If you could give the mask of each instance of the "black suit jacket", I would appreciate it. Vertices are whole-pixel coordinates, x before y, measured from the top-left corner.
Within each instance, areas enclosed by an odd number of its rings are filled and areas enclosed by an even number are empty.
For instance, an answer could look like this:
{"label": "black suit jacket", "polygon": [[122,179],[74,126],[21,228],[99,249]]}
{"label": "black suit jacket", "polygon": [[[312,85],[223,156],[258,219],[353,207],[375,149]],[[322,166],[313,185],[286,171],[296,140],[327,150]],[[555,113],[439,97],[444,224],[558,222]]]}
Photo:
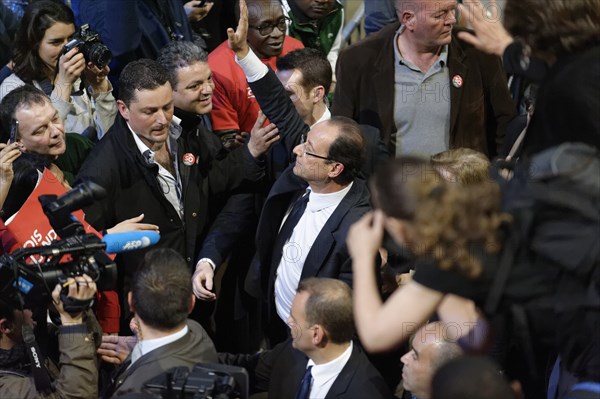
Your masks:
{"label": "black suit jacket", "polygon": [[[453,34],[449,49],[448,58],[450,97],[450,148],[467,147],[480,151],[493,157],[502,145],[507,124],[515,117],[516,111],[508,90],[506,76],[498,57],[485,54],[460,40]],[[389,145],[391,136],[396,130],[394,119],[394,38],[400,23],[394,23],[341,52],[337,63],[336,72],[337,81],[332,114],[350,117],[362,124],[368,124],[380,129],[383,141]],[[463,86],[458,88],[451,84],[451,79],[457,75],[462,76]]]}
{"label": "black suit jacket", "polygon": [[[371,209],[369,193],[365,183],[360,179],[355,179],[351,188],[325,224],[316,239],[304,263],[301,279],[308,277],[326,277],[340,279],[352,286],[352,265],[345,241],[350,226]],[[283,219],[291,201],[305,191],[307,183],[293,174],[293,165],[287,168],[273,186],[267,198],[260,218],[256,236],[257,253],[246,283],[247,291],[257,297],[261,297],[266,300],[269,307],[274,303],[274,286],[276,265],[272,265],[272,257],[273,247]]]}
{"label": "black suit jacket", "polygon": [[[262,186],[254,186],[259,195],[243,193],[230,198],[222,212],[218,215],[214,225],[203,244],[199,257],[206,257],[212,259],[217,265],[221,264],[232,249],[240,236],[236,231],[242,233],[254,225],[255,221],[255,214],[259,213],[263,206],[262,200],[269,192],[277,177],[287,173],[287,178],[278,183],[280,187],[275,192],[292,191],[306,188],[306,183],[294,177],[288,167],[293,158],[292,149],[301,142],[301,136],[309,131],[310,127],[306,125],[298,114],[280,82],[271,68],[263,78],[249,84],[261,108],[270,121],[275,124],[279,130],[281,138],[277,148],[272,148],[265,157],[266,178]],[[363,173],[366,177],[371,174],[379,163],[390,158],[385,144],[379,139],[379,131],[371,126],[361,126],[368,150]],[[272,215],[265,219],[261,214],[261,222],[264,226],[264,220],[273,220]],[[289,192],[288,203],[282,206],[287,207],[293,194]],[[257,234],[257,239],[263,241],[262,234]],[[252,291],[259,290],[258,286],[254,285]],[[238,228],[225,228],[228,224]],[[283,212],[278,220],[282,222]]]}
{"label": "black suit jacket", "polygon": [[[244,367],[249,371],[252,391],[268,391],[269,397],[281,399],[294,398],[299,387],[307,365],[308,357],[292,346],[292,339],[288,340],[275,346],[272,350],[262,352],[257,355],[239,355],[235,356],[220,354],[219,361]],[[354,343],[351,356],[326,395],[326,399],[366,399],[393,398],[392,394],[382,377],[370,362],[358,344]]]}
{"label": "black suit jacket", "polygon": [[[113,126],[88,156],[78,175],[79,179],[89,179],[102,186],[107,192],[106,198],[97,201],[84,209],[87,221],[99,231],[110,228],[122,221],[145,213],[143,222],[159,225],[161,238],[155,247],[171,248],[179,252],[193,266],[198,246],[207,230],[211,217],[209,210],[209,197],[237,188],[245,179],[256,181],[263,177],[263,169],[244,147],[228,153],[224,151],[219,140],[203,127],[184,129],[178,140],[179,171],[182,181],[184,212],[184,219],[180,219],[178,213],[164,195],[157,180],[158,166],[147,162],[139,151],[125,120],[119,114]],[[139,250],[121,254],[117,258],[118,263],[125,274],[132,274],[147,250]],[[193,154],[197,162],[186,165],[182,160],[185,154]]]}

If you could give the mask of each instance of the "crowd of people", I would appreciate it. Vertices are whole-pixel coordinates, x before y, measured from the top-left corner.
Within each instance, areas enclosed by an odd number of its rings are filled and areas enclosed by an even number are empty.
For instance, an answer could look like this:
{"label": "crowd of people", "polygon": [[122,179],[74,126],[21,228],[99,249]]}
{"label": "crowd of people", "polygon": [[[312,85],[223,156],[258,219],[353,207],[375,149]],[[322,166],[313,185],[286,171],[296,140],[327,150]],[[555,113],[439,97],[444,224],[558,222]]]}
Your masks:
{"label": "crowd of people", "polygon": [[[249,381],[238,381],[239,396],[267,394],[269,398],[520,398],[581,399],[600,395],[600,118],[600,4],[598,0],[506,0],[501,6],[493,0],[365,0],[365,38],[351,45],[343,44],[344,0],[245,0],[217,2],[200,0],[33,0],[0,3],[0,180],[0,272],[12,282],[0,281],[0,397],[44,398],[157,397],[156,378],[167,378],[165,395],[171,395],[175,367],[242,368]],[[10,255],[15,249],[47,245],[67,231],[43,220],[49,206],[37,196],[71,194],[93,183],[94,197],[71,216],[80,229],[106,242],[122,233],[160,234],[157,244],[117,252],[115,286],[106,287],[90,270],[68,276],[55,287],[40,287],[48,301],[29,309],[28,292]],[[30,260],[18,267],[35,269]]]}

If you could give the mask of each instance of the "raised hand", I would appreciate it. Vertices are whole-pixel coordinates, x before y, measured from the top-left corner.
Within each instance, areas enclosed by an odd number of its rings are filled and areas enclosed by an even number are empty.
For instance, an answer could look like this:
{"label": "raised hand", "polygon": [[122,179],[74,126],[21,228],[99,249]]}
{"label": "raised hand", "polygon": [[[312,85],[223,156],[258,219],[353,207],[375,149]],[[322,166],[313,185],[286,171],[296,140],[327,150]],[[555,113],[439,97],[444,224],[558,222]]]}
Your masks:
{"label": "raised hand", "polygon": [[71,91],[74,83],[80,77],[86,66],[84,55],[80,53],[78,48],[74,48],[59,58],[58,67],[58,73],[55,82],[55,91],[61,99],[67,102],[70,102]]}
{"label": "raised hand", "polygon": [[382,212],[377,210],[369,212],[351,226],[346,241],[349,253],[354,260],[353,265],[359,264],[356,260],[374,259],[377,255],[378,251],[382,244],[384,231],[384,216]]}
{"label": "raised hand", "polygon": [[279,132],[275,124],[271,123],[265,127],[263,126],[267,118],[260,110],[257,119],[252,130],[248,144],[248,148],[251,154],[255,159],[266,153],[271,147],[274,144],[280,139]]}
{"label": "raised hand", "polygon": [[20,148],[21,146],[20,144],[15,142],[16,143],[4,144],[0,144],[0,184],[4,185],[6,184],[11,185],[14,175],[13,168],[13,162],[20,156],[22,152]]}
{"label": "raised hand", "polygon": [[249,53],[249,47],[247,42],[248,24],[248,10],[245,0],[239,0],[240,12],[240,17],[237,28],[235,31],[231,28],[227,28],[228,42],[229,47],[236,53],[238,59],[242,59]]}
{"label": "raised hand", "polygon": [[495,0],[490,0],[488,6],[484,7],[480,0],[467,0],[463,3],[458,5],[460,11],[472,28],[475,34],[468,32],[459,32],[458,37],[481,51],[502,57],[506,47],[514,40],[502,24],[500,9]]}
{"label": "raised hand", "polygon": [[88,62],[84,71],[85,76],[86,80],[92,87],[94,91],[98,93],[103,92],[109,91],[110,87],[109,82],[107,76],[111,69],[107,66],[99,69],[96,65],[91,62]]}

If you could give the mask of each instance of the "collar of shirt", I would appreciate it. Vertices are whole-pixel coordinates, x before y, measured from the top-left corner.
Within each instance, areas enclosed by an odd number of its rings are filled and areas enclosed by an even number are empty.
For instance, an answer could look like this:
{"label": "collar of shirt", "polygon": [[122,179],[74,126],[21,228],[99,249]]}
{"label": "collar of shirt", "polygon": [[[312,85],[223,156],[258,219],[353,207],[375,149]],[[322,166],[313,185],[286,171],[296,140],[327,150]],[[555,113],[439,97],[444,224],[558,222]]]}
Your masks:
{"label": "collar of shirt", "polygon": [[[173,115],[173,119],[169,129],[169,151],[174,155],[174,159],[177,159],[177,140],[181,136],[182,130],[180,124],[181,120]],[[139,151],[145,157],[143,158],[148,159],[152,162],[154,162],[154,153],[139,137],[132,129],[128,122],[126,122],[129,129],[132,134],[137,147]],[[146,151],[149,151],[150,156],[148,157],[145,156]]]}
{"label": "collar of shirt", "polygon": [[[398,63],[408,66],[407,67],[416,71],[420,71],[418,67],[417,67],[411,62],[403,57],[398,46],[398,40],[399,36],[404,32],[404,27],[402,24],[399,29],[396,31],[394,41],[395,44],[394,47],[395,58]],[[448,53],[448,45],[444,45],[441,49],[438,60],[440,67],[444,67],[447,63]]]}
{"label": "collar of shirt", "polygon": [[331,113],[328,107],[326,107],[325,111],[321,117],[311,126],[311,128],[317,124],[324,121],[331,119]]}
{"label": "collar of shirt", "polygon": [[[313,397],[312,392],[316,393],[324,385],[330,382],[328,390],[342,370],[350,358],[353,350],[353,342],[351,341],[347,349],[339,356],[335,359],[327,363],[319,365],[316,365],[311,358],[307,363],[307,367],[312,366],[311,374],[313,378],[313,384],[311,390],[311,398]],[[321,392],[324,398],[327,392]]]}
{"label": "collar of shirt", "polygon": [[144,340],[138,342],[132,351],[131,358],[131,365],[144,355],[154,350],[171,343],[183,337],[187,334],[189,330],[186,324],[181,330],[169,335],[160,338]]}
{"label": "collar of shirt", "polygon": [[353,184],[353,182],[348,185],[348,186],[341,190],[333,193],[329,193],[325,194],[316,193],[309,189],[309,201],[307,205],[307,210],[313,212],[317,212],[329,207],[338,205],[350,190]]}

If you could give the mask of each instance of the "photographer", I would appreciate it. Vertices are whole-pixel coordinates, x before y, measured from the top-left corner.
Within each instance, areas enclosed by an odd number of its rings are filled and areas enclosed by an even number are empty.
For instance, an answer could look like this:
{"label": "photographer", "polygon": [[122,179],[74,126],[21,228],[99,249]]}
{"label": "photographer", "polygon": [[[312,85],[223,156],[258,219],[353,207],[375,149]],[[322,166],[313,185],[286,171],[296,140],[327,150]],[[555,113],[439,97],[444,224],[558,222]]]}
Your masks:
{"label": "photographer", "polygon": [[45,394],[37,392],[30,368],[22,333],[23,326],[32,325],[30,310],[16,310],[3,296],[0,302],[0,398],[97,398],[97,386],[98,372],[96,364],[95,347],[88,325],[95,322],[94,316],[89,311],[72,314],[65,311],[60,295],[62,287],[68,285],[68,297],[78,301],[90,301],[96,293],[96,285],[89,276],[84,275],[68,279],[65,284],[56,286],[52,294],[54,306],[59,313],[62,325],[58,327],[59,335],[60,371],[51,384],[53,392]]}
{"label": "photographer", "polygon": [[84,56],[83,45],[79,45],[64,53],[64,47],[76,32],[73,14],[69,7],[52,1],[39,1],[28,6],[16,34],[13,49],[14,73],[5,80],[0,87],[0,100],[17,87],[29,83],[44,91],[51,99],[52,103],[65,123],[66,131],[80,133],[91,139],[100,139],[113,123],[117,110],[115,100],[112,94],[112,87],[107,78],[109,71],[108,66],[98,66]]}

